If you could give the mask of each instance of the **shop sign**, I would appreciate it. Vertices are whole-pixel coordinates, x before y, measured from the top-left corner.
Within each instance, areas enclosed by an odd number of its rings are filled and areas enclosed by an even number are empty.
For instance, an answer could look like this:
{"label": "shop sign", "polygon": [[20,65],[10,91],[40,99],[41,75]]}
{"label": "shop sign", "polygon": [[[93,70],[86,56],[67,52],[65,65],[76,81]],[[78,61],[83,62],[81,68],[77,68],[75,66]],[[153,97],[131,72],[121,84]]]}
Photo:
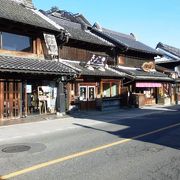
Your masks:
{"label": "shop sign", "polygon": [[58,54],[58,48],[55,36],[53,34],[49,34],[43,33],[44,35],[44,37],[47,49],[48,49],[48,53],[49,55],[53,55],[57,56]]}
{"label": "shop sign", "polygon": [[144,71],[149,72],[153,70],[155,70],[155,66],[153,62],[147,62],[143,63],[143,65],[141,67]]}
{"label": "shop sign", "polygon": [[136,85],[136,87],[151,87],[149,88],[158,87],[162,87],[162,84],[161,83],[153,82],[137,82]]}
{"label": "shop sign", "polygon": [[91,58],[87,63],[87,65],[103,66],[105,66],[106,62],[106,57],[104,56],[97,55],[93,54]]}

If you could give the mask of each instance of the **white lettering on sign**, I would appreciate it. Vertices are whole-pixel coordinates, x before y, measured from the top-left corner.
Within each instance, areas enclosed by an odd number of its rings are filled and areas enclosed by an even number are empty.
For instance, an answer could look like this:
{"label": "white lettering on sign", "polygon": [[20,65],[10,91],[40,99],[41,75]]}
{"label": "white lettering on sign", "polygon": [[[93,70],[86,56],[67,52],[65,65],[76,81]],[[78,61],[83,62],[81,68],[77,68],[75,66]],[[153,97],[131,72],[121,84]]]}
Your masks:
{"label": "white lettering on sign", "polygon": [[91,58],[87,63],[87,65],[92,65],[101,66],[105,66],[106,61],[106,57],[100,56],[96,56],[98,55],[93,54]]}

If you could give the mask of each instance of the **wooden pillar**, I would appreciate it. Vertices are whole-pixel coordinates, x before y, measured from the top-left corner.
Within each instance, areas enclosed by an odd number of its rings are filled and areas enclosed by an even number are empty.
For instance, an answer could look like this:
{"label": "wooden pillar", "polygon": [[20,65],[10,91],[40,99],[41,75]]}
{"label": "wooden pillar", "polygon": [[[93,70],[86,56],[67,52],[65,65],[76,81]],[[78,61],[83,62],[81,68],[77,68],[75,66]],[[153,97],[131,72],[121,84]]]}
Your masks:
{"label": "wooden pillar", "polygon": [[37,44],[35,38],[33,41],[33,53],[36,54],[37,52]]}
{"label": "wooden pillar", "polygon": [[44,54],[43,51],[42,43],[40,38],[37,38],[36,41],[36,50],[38,57],[42,56]]}
{"label": "wooden pillar", "polygon": [[79,87],[80,85],[77,81],[75,85],[76,86],[75,89],[75,95],[79,97],[80,96]]}

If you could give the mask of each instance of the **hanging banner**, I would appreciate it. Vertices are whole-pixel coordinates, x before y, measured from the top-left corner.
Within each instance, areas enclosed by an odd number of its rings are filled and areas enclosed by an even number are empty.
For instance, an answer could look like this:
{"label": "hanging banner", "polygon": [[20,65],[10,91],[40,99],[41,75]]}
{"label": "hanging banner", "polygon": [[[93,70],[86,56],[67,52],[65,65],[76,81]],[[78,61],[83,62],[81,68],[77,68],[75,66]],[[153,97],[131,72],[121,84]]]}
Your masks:
{"label": "hanging banner", "polygon": [[157,82],[136,82],[136,87],[148,87],[152,88],[155,87],[162,87],[162,84]]}

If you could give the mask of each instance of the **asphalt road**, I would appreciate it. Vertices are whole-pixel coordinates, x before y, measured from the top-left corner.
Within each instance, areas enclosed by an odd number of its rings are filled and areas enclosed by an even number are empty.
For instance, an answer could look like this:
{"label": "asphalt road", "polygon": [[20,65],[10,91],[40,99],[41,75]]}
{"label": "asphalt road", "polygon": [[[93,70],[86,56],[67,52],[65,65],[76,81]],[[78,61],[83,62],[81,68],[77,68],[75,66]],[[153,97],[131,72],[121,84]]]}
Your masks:
{"label": "asphalt road", "polygon": [[[89,126],[83,126],[80,124],[75,124],[82,128],[71,129],[54,133],[15,140],[9,141],[0,145],[0,174],[3,179],[28,180],[114,180],[180,180],[180,111],[174,112],[167,112],[148,115],[147,116],[117,120],[118,118],[105,116],[111,120],[116,119],[115,121],[109,123],[105,123]],[[27,151],[14,153],[5,151],[18,151],[23,150],[24,147]]]}

